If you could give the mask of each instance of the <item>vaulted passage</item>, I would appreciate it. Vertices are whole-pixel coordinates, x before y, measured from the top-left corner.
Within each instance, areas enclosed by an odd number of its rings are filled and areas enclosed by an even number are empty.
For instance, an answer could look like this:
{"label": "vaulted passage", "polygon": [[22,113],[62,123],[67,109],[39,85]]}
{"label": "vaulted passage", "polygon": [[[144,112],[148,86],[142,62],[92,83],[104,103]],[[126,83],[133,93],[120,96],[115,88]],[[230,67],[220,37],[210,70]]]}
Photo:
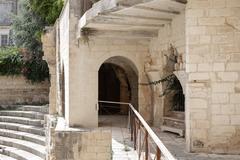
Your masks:
{"label": "vaulted passage", "polygon": [[[115,58],[111,58],[102,64],[99,70],[98,75],[99,82],[98,83],[98,97],[99,101],[105,101],[122,102],[131,103],[136,107],[137,107],[138,101],[138,78],[137,76],[129,64],[121,57],[113,57]],[[126,105],[116,104],[100,103],[99,106],[99,115],[124,115],[128,114],[128,106]]]}
{"label": "vaulted passage", "polygon": [[[126,74],[122,68],[116,65],[108,63],[104,63],[101,67],[99,71],[99,100],[104,101],[125,102],[130,102],[131,96],[131,91],[128,79],[127,78]],[[106,115],[105,114],[109,115],[116,114],[127,114],[127,110],[126,106],[107,104],[101,104],[99,110],[99,114],[102,115]]]}

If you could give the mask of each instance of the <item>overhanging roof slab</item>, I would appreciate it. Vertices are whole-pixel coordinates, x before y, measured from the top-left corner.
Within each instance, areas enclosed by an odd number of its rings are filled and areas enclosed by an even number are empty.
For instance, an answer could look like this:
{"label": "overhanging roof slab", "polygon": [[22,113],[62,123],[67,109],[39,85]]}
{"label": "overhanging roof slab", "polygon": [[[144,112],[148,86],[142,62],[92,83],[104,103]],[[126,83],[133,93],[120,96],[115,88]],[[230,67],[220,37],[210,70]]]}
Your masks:
{"label": "overhanging roof slab", "polygon": [[152,33],[156,31],[165,24],[170,23],[174,17],[182,12],[185,8],[185,4],[186,4],[185,0],[101,0],[93,5],[91,9],[90,9],[83,15],[79,21],[78,27],[80,32],[83,28],[89,28],[94,30],[123,31],[142,31]]}

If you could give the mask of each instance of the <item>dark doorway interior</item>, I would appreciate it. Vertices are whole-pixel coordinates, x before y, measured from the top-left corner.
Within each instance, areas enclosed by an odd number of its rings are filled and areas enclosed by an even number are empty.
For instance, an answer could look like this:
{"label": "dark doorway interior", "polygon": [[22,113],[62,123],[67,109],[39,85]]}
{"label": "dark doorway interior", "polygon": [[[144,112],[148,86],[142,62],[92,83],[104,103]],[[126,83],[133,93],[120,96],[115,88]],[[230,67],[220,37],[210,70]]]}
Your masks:
{"label": "dark doorway interior", "polygon": [[[105,63],[100,67],[99,74],[99,97],[98,97],[100,101],[104,101],[125,102],[130,102],[131,96],[131,91],[127,76],[123,69],[119,66],[114,64],[109,63]],[[128,112],[127,106],[115,104],[107,104],[103,103],[105,104],[100,104],[99,109],[99,114],[102,115],[127,114]]]}

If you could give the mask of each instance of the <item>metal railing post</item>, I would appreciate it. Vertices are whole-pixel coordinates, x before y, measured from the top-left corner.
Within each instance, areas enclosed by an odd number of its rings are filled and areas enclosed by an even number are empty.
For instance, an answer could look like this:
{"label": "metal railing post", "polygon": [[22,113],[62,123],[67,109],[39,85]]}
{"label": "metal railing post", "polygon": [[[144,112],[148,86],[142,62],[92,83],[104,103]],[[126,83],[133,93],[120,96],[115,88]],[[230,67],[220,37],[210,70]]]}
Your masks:
{"label": "metal railing post", "polygon": [[133,129],[134,131],[133,124],[133,115],[131,110],[130,114],[131,126],[131,141],[133,141],[133,131],[134,133]]}
{"label": "metal railing post", "polygon": [[[142,151],[142,146],[143,148],[145,143],[145,160],[147,160],[152,156],[148,156],[151,154],[149,148],[149,142],[148,138],[150,137],[156,145],[157,148],[156,149],[155,159],[157,160],[161,160],[161,155],[162,153],[165,159],[166,160],[177,160],[173,156],[165,146],[156,134],[155,134],[151,128],[144,119],[134,107],[129,103],[122,102],[104,101],[99,101],[99,103],[103,103],[116,104],[128,105],[129,107],[129,115],[128,124],[130,129],[131,135],[131,141],[135,142],[134,143],[134,149],[137,150],[137,145],[138,147],[138,153],[140,159]],[[141,132],[142,134],[141,128],[143,128],[143,140],[141,137]],[[141,142],[143,142],[142,144],[141,146]],[[144,135],[145,133],[145,137]]]}
{"label": "metal railing post", "polygon": [[137,141],[136,134],[137,129],[136,122],[136,117],[134,115],[134,123],[133,121],[134,129],[134,150],[136,150],[136,139]]}
{"label": "metal railing post", "polygon": [[160,160],[161,158],[161,152],[158,146],[156,148],[157,151],[156,156],[156,160]]}
{"label": "metal railing post", "polygon": [[145,160],[148,160],[149,149],[148,144],[148,133],[146,129],[145,134]]}
{"label": "metal railing post", "polygon": [[131,121],[130,123],[131,119],[130,121],[131,115],[131,110],[129,108],[128,113],[128,126],[127,126],[130,131],[130,127],[132,127],[130,125]]}

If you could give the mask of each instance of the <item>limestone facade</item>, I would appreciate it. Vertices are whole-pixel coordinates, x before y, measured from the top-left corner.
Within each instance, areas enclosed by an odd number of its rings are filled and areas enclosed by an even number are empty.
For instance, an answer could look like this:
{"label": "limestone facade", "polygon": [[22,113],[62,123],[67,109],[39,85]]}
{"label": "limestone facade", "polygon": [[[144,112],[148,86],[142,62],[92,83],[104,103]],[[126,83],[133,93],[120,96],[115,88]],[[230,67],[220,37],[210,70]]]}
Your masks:
{"label": "limestone facade", "polygon": [[239,146],[240,145],[239,132],[240,123],[239,118],[239,109],[240,105],[239,92],[238,88],[240,79],[239,78],[240,58],[239,60],[240,50],[240,32],[239,28],[240,20],[240,1],[236,0],[192,0],[188,2],[186,9],[186,59],[188,78],[186,90],[187,126],[187,135],[188,149],[191,151],[200,151],[218,153],[231,153],[238,154],[240,153]]}
{"label": "limestone facade", "polygon": [[[87,15],[94,17],[95,12],[88,11],[83,17],[80,12],[81,4],[76,0],[68,0],[57,23],[53,29],[51,38],[46,38],[49,34],[45,35],[45,46],[52,45],[45,52],[46,56],[51,55],[53,62],[51,92],[54,93],[50,101],[50,109],[65,117],[67,127],[96,128],[98,124],[98,71],[103,63],[111,63],[122,67],[126,71],[127,77],[133,83],[129,85],[137,91],[133,99],[137,99],[136,107],[141,115],[151,124],[159,127],[163,124],[163,120],[166,108],[170,105],[166,97],[159,96],[163,91],[165,86],[161,84],[154,86],[140,84],[156,81],[174,72],[182,85],[185,97],[185,121],[187,149],[190,152],[196,152],[240,154],[239,146],[240,112],[239,88],[240,48],[240,17],[240,1],[236,0],[188,0],[182,9],[182,0],[180,6],[181,12],[171,17],[170,21],[158,27],[158,31],[149,33],[146,29],[144,33],[133,31],[132,27],[119,31],[115,31],[118,22],[114,21],[114,25],[99,31],[103,22],[110,22],[95,18],[87,24]],[[171,45],[178,54],[176,62],[169,66],[166,58],[170,56]],[[86,23],[90,28],[80,28]],[[173,2],[169,0],[169,5],[180,2]],[[93,7],[100,6],[100,2]],[[99,23],[94,24],[98,19]],[[55,105],[51,105],[52,100]],[[144,4],[141,0],[140,4]]]}

